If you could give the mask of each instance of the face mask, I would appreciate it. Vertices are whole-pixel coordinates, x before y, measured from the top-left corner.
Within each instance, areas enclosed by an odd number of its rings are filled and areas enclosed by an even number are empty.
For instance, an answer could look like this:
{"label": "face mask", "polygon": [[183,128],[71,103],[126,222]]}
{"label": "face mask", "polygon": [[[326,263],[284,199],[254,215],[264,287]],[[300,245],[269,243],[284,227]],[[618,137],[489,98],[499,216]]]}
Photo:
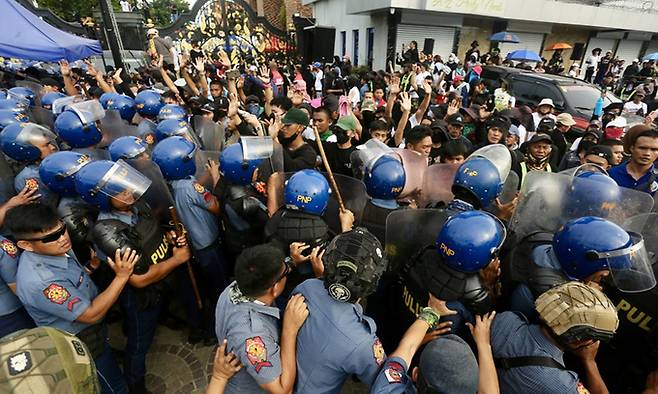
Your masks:
{"label": "face mask", "polygon": [[283,133],[279,132],[277,137],[280,143],[283,147],[287,147],[297,138],[298,134],[297,132],[293,134],[289,137],[285,137]]}
{"label": "face mask", "polygon": [[259,116],[258,115],[260,114],[260,106],[257,104],[249,104],[247,107],[247,111],[253,115]]}

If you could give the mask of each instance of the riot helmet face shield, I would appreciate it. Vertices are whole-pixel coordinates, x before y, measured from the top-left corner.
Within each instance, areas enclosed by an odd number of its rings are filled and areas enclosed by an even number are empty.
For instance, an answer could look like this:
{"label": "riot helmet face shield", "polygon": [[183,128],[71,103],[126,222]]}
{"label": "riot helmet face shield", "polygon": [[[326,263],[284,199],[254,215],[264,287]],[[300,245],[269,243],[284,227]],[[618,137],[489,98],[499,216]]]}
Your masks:
{"label": "riot helmet face shield", "polygon": [[16,140],[17,143],[25,145],[31,145],[40,150],[41,158],[45,158],[49,154],[59,150],[56,141],[57,136],[50,130],[42,126],[35,124],[28,124],[26,127],[22,128],[21,132],[17,135]]}
{"label": "riot helmet face shield", "polygon": [[107,172],[101,179],[97,186],[97,191],[111,197],[112,205],[128,206],[132,206],[146,191],[151,184],[151,180],[132,167],[122,160],[118,160]]}

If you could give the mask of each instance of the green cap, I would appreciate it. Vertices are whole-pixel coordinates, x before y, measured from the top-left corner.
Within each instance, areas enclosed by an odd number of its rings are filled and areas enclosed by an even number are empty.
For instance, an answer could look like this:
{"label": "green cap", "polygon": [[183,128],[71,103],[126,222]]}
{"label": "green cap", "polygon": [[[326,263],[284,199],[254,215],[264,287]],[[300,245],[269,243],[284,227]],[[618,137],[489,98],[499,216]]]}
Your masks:
{"label": "green cap", "polygon": [[340,117],[336,124],[336,126],[346,131],[350,131],[351,130],[353,131],[357,129],[357,121],[353,115],[345,115],[347,116]]}
{"label": "green cap", "polygon": [[309,122],[308,115],[303,111],[299,109],[295,108],[290,108],[292,109],[288,110],[282,120],[282,124],[297,124],[305,126],[308,126]]}

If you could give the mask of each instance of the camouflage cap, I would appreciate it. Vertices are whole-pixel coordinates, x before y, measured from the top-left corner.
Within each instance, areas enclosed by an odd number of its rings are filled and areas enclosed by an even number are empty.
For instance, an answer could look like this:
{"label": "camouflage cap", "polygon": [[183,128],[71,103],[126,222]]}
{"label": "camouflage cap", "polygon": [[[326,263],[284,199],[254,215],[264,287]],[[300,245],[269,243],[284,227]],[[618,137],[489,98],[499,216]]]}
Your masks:
{"label": "camouflage cap", "polygon": [[543,322],[565,343],[582,340],[599,340],[606,341],[612,338],[619,324],[616,308],[607,296],[597,289],[576,281],[571,281],[555,287],[540,295],[535,302],[535,308]]}
{"label": "camouflage cap", "polygon": [[386,261],[383,248],[378,239],[365,228],[358,227],[348,232],[340,234],[333,239],[327,248],[323,258],[324,268],[324,284],[330,296],[338,301],[355,303],[359,298],[366,297],[376,289],[379,279],[386,268]]}
{"label": "camouflage cap", "polygon": [[89,394],[100,393],[96,369],[90,351],[82,341],[72,334],[51,327],[40,327],[27,330],[21,330],[6,336],[0,339],[0,392],[11,393],[58,393]]}

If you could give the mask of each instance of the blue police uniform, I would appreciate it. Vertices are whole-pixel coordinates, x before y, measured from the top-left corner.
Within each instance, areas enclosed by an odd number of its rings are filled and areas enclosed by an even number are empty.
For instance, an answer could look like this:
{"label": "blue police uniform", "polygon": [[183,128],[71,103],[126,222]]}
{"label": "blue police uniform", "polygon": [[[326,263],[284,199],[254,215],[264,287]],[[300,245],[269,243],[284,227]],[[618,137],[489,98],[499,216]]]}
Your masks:
{"label": "blue police uniform", "polygon": [[370,394],[415,394],[417,391],[413,383],[411,378],[408,374],[408,367],[406,363],[402,358],[397,357],[393,357],[386,360],[370,389]]}
{"label": "blue police uniform", "polygon": [[41,194],[41,201],[46,202],[49,198],[50,194],[48,189],[41,180],[39,174],[39,164],[29,164],[22,169],[14,178],[14,188],[17,194],[27,185],[31,189],[38,188],[38,194]]}
{"label": "blue police uniform", "polygon": [[619,186],[646,192],[654,196],[658,188],[658,182],[656,178],[658,171],[654,165],[650,170],[637,180],[636,180],[628,173],[627,168],[628,162],[624,162],[608,170],[609,175]]}
{"label": "blue police uniform", "polygon": [[[221,292],[228,284],[228,269],[225,257],[219,239],[219,219],[208,210],[214,199],[212,194],[193,177],[189,177],[185,179],[171,181],[176,208],[182,222],[188,231],[196,261],[198,262],[203,274],[202,278],[204,294],[210,303],[208,310],[212,311]],[[194,303],[194,295],[187,286],[188,291],[184,294],[189,315],[198,312]],[[214,325],[214,319],[210,316],[208,331],[212,332]]]}
{"label": "blue police uniform", "polygon": [[280,333],[279,328],[280,312],[278,308],[265,305],[255,300],[251,300],[242,295],[235,280],[220,295],[216,308],[216,321],[215,332],[219,341],[226,339],[228,343],[228,350],[235,353],[244,367],[229,380],[225,392],[246,394],[251,393],[265,393],[258,385],[269,383],[279,378],[282,372],[279,347]]}
{"label": "blue police uniform", "polygon": [[[43,326],[54,327],[78,335],[85,329],[93,325],[77,321],[78,317],[90,306],[94,298],[98,295],[98,291],[94,283],[77,260],[72,251],[63,256],[50,256],[37,254],[29,251],[24,251],[21,255],[16,276],[17,294],[37,326]],[[107,393],[126,393],[127,389],[121,375],[120,370],[112,353],[105,334],[99,353],[94,356],[102,392]]]}
{"label": "blue police uniform", "polygon": [[324,286],[324,282],[319,279],[309,279],[296,287],[292,294],[299,293],[303,295],[309,311],[309,316],[299,332],[297,339],[297,379],[295,389],[295,393],[339,393],[346,379],[351,375],[355,375],[365,384],[369,386],[373,383],[385,359],[385,353],[382,345],[376,334],[376,324],[372,319],[364,315],[361,306],[357,304],[339,302],[330,296]]}
{"label": "blue police uniform", "polygon": [[[563,357],[564,353],[543,334],[539,325],[531,325],[525,319],[513,312],[503,312],[494,319],[491,331],[491,345],[494,358],[505,358],[535,356],[542,357],[549,357],[558,363],[564,366]],[[542,366],[521,366],[505,370],[501,368],[497,368],[501,391],[505,393],[544,393],[549,394],[578,393],[579,381],[576,373],[568,370]]]}
{"label": "blue police uniform", "polygon": [[0,236],[0,338],[21,329],[30,328],[34,327],[34,322],[27,313],[21,302],[7,284],[16,283],[16,274],[18,266],[18,251],[14,243]]}
{"label": "blue police uniform", "polygon": [[[510,303],[510,310],[519,312],[532,321],[538,321],[538,315],[534,308],[535,298],[530,289],[526,284],[518,284],[512,293]],[[533,263],[540,267],[545,268],[553,269],[557,271],[562,271],[561,266],[553,250],[552,245],[539,245],[533,249],[532,253],[531,264]]]}

